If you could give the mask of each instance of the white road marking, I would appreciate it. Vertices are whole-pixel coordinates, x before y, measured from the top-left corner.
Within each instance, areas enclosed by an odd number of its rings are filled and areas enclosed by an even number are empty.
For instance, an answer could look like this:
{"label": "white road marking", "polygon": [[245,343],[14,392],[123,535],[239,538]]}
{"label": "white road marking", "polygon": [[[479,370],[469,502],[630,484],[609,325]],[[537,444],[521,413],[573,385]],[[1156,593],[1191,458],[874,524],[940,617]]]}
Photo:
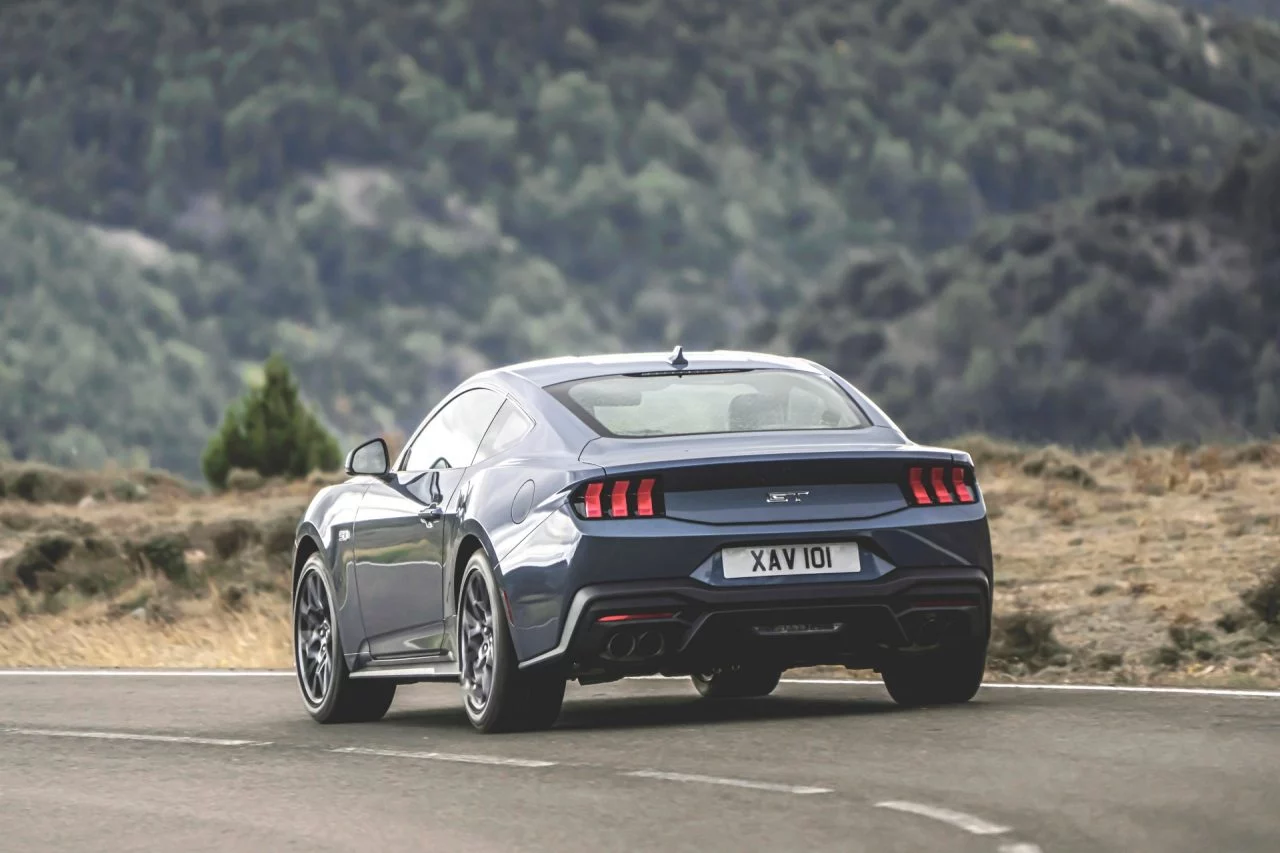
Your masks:
{"label": "white road marking", "polygon": [[1243,698],[1280,698],[1280,690],[1208,688],[1192,688],[1145,686],[1111,685],[1015,683],[998,682],[984,684],[982,688],[1013,689],[1033,689],[1053,691],[1083,691],[1146,694],[1159,694],[1232,697]]}
{"label": "white road marking", "polygon": [[688,783],[711,784],[800,795],[831,793],[832,789],[817,787],[801,786],[737,779],[658,771],[623,771],[624,776]]}
{"label": "white road marking", "polygon": [[10,728],[2,730],[8,734],[32,736],[134,741],[194,744],[217,746],[268,746],[271,742],[234,739],[118,732],[83,731],[16,728]]}
{"label": "white road marking", "polygon": [[433,752],[404,751],[355,747],[347,747],[328,750],[333,753],[351,754],[371,756],[392,757],[501,766],[536,768],[555,766],[558,762],[529,759],[512,758],[497,756],[457,754]]}
{"label": "white road marking", "polygon": [[[1280,690],[1260,690],[1205,688],[1191,688],[1143,686],[1071,684],[987,682],[982,685],[982,689],[1016,689],[1058,691],[1102,692],[1236,697],[1245,698],[1280,698]],[[795,679],[782,679],[780,683],[795,684],[815,684],[834,685],[847,684],[865,686],[882,686],[883,682],[879,680],[829,679]]]}
{"label": "white road marking", "polygon": [[1042,853],[1041,848],[1037,845],[1028,843],[1017,842],[1009,844],[1001,845],[998,849],[998,853]]}
{"label": "white road marking", "polygon": [[[1209,688],[1075,684],[991,682],[985,682],[981,688],[1097,692],[1209,696],[1280,699],[1280,690]],[[855,686],[853,687],[883,687],[882,680],[831,678],[782,678],[780,684]],[[687,676],[646,675],[629,677],[625,680],[686,680]]]}
{"label": "white road marking", "polygon": [[876,808],[884,808],[919,815],[943,822],[975,835],[998,835],[1010,831],[1009,827],[989,822],[983,819],[963,812],[907,801],[883,801],[875,804]]}
{"label": "white road marking", "polygon": [[[1280,690],[1173,687],[1114,685],[987,682],[982,685],[983,689],[1012,689],[1181,695],[1280,699]],[[104,669],[50,670],[46,669],[0,669],[0,677],[227,677],[231,678],[254,677],[294,677],[293,670],[250,670]],[[883,686],[880,680],[855,679],[784,678],[782,684],[834,685],[860,687],[869,686]],[[685,680],[687,676],[631,676],[626,680]]]}

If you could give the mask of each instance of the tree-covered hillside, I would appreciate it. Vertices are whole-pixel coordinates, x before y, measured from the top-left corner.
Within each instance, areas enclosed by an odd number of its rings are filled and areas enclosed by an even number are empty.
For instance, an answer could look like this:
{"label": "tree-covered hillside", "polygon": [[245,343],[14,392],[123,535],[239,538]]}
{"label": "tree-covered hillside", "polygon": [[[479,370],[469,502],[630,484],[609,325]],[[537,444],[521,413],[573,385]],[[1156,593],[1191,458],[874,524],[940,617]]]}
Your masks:
{"label": "tree-covered hillside", "polygon": [[533,4],[495,0],[209,0],[200,4],[164,0],[11,0],[0,8],[0,293],[0,381],[7,383],[0,434],[17,456],[93,459],[145,450],[153,461],[194,473],[198,451],[248,364],[281,350],[330,421],[347,434],[410,425],[448,383],[485,364],[536,355],[627,347],[763,345],[750,331],[837,279],[851,252],[893,247],[913,258],[967,239],[987,217],[1017,214],[1175,168],[1208,175],[1248,135],[1280,127],[1280,29],[1263,22],[1152,15],[1106,0],[808,0],[542,0]]}
{"label": "tree-covered hillside", "polygon": [[989,226],[967,243],[921,263],[889,251],[856,258],[816,296],[768,326],[781,345],[837,366],[875,390],[905,428],[934,434],[978,429],[1031,441],[1120,442],[1134,436],[1150,440],[1186,440],[1280,433],[1280,140],[1265,146],[1247,146],[1215,182],[1175,174],[1083,204],[1071,203]]}
{"label": "tree-covered hillside", "polygon": [[[1163,0],[1178,8],[1191,10],[1223,18],[1232,17],[1261,17],[1275,19],[1280,19],[1280,0]],[[1146,3],[1155,2],[1155,0],[1128,0],[1128,2]],[[1124,2],[1127,0],[1116,0],[1116,2]]]}

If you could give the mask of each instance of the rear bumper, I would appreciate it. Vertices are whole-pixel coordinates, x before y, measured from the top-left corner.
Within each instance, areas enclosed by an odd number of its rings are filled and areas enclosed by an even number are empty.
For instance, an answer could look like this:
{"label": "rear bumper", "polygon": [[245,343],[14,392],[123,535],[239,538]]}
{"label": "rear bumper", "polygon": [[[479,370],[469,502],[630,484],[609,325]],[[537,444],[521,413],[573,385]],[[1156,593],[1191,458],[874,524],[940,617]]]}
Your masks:
{"label": "rear bumper", "polygon": [[[885,655],[912,645],[930,645],[956,636],[981,637],[990,629],[991,591],[988,575],[979,566],[901,569],[874,580],[838,583],[719,587],[688,579],[600,583],[581,588],[573,598],[559,642],[553,649],[521,663],[522,668],[554,664],[585,678],[656,672],[683,674],[736,663],[772,663],[781,667],[828,664],[874,669]],[[643,617],[616,621],[611,616]]]}

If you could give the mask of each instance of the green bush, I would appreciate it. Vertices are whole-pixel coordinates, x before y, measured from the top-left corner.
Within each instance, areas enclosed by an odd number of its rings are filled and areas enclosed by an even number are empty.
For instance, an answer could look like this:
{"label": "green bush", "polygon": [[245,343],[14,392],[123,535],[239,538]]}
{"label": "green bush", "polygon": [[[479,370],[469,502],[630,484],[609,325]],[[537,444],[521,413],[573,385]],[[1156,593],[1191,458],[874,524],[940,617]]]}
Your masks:
{"label": "green bush", "polygon": [[340,453],[336,440],[325,429],[317,418],[299,399],[297,384],[282,357],[273,354],[264,364],[264,381],[227,410],[221,428],[209,441],[201,460],[203,472],[210,484],[220,489],[226,487],[229,473],[233,468],[254,471],[264,477],[281,476],[300,478],[315,470],[333,470],[339,465]]}
{"label": "green bush", "polygon": [[185,554],[188,543],[182,535],[162,534],[148,539],[138,547],[138,553],[145,563],[172,581],[182,581],[188,578],[188,567]]}

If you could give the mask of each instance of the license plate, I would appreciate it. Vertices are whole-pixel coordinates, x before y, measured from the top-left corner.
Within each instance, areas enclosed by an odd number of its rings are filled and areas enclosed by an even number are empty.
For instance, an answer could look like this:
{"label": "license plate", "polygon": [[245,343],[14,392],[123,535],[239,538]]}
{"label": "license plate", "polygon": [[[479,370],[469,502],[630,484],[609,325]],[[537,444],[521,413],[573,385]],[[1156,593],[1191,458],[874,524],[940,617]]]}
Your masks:
{"label": "license plate", "polygon": [[722,554],[723,573],[726,578],[775,577],[860,572],[860,553],[857,543],[831,543],[833,544],[760,546],[723,549]]}

